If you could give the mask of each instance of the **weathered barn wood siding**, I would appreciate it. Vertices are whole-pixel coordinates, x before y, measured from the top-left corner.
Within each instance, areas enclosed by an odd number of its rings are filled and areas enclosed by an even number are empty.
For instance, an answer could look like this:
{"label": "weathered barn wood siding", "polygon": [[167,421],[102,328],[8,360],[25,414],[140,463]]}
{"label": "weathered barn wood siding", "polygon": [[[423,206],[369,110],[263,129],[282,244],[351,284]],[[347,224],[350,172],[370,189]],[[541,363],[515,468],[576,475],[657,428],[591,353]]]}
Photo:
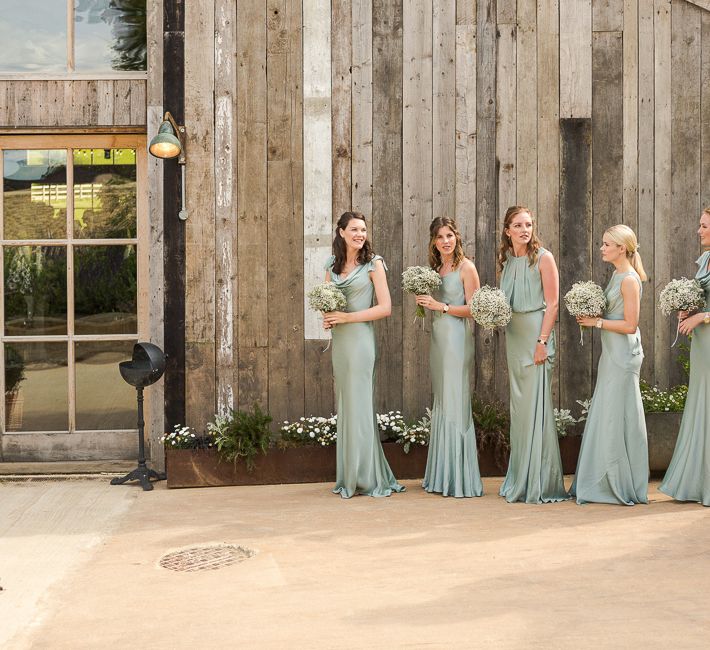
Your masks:
{"label": "weathered barn wood siding", "polygon": [[[199,281],[188,283],[188,317],[188,332],[199,333],[205,384],[187,400],[200,415],[229,404],[247,407],[257,400],[278,420],[328,412],[334,407],[329,357],[312,316],[304,308],[304,291],[323,276],[320,266],[328,246],[328,226],[346,209],[360,209],[370,218],[373,244],[389,263],[393,317],[376,325],[380,357],[377,408],[404,408],[409,415],[419,415],[429,403],[428,332],[412,324],[413,299],[401,293],[398,277],[405,265],[426,263],[427,227],[432,216],[455,215],[484,283],[496,283],[495,259],[502,215],[509,204],[524,203],[534,210],[544,244],[557,256],[563,291],[580,278],[605,282],[609,275],[596,250],[604,228],[621,221],[637,229],[650,282],[645,287],[641,325],[647,352],[644,377],[663,386],[680,379],[669,341],[673,325],[654,308],[658,292],[671,277],[691,273],[698,248],[693,232],[702,203],[709,201],[710,137],[709,80],[710,16],[701,3],[682,0],[523,0],[340,2],[270,0],[239,3],[239,15],[225,16],[231,4],[215,0],[214,125],[204,124],[202,147],[214,146],[215,171],[198,171],[206,186],[190,202],[216,201],[211,220],[187,228],[187,249],[203,257]],[[590,395],[600,340],[593,332],[581,348],[575,322],[562,312],[557,330],[561,342],[555,380],[556,399],[567,408]],[[501,333],[476,332],[475,390],[487,398],[507,399],[504,342]],[[186,69],[207,92],[206,55],[187,52]],[[203,23],[214,5],[204,0]],[[217,328],[198,325],[214,317]],[[327,144],[313,138],[328,132]],[[214,315],[206,310],[215,294]]]}

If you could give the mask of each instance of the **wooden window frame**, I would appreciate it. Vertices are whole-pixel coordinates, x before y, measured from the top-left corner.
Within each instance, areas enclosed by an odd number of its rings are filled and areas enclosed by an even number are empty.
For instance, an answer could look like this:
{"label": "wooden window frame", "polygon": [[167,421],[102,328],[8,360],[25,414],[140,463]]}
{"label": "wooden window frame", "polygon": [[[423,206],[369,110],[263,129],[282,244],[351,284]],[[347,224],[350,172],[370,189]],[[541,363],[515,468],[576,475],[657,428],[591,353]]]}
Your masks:
{"label": "wooden window frame", "polygon": [[[0,81],[5,80],[104,80],[127,79],[147,79],[147,69],[143,71],[108,71],[100,73],[76,73],[75,68],[75,13],[74,0],[66,0],[67,14],[66,34],[67,42],[66,62],[67,70],[63,73],[45,73],[39,72],[35,73],[21,72],[0,72]],[[146,0],[146,8],[151,0]]]}
{"label": "wooden window frame", "polygon": [[[82,433],[111,434],[135,433],[138,429],[76,429],[76,363],[73,343],[89,341],[128,341],[149,339],[149,268],[150,230],[148,210],[146,136],[137,134],[123,135],[109,134],[83,135],[44,135],[0,136],[0,178],[3,178],[4,150],[51,150],[64,149],[67,153],[67,197],[66,218],[67,237],[60,239],[38,239],[16,240],[4,239],[4,187],[0,194],[0,287],[4,287],[4,249],[10,245],[35,246],[62,246],[66,249],[67,269],[67,335],[7,336],[4,329],[4,296],[0,301],[0,394],[5,394],[5,342],[63,342],[67,344],[67,387],[68,429],[47,431],[6,431],[5,399],[0,399],[0,435],[21,435]],[[73,239],[73,159],[70,151],[78,149],[110,149],[131,148],[136,150],[136,185],[137,217],[135,238],[107,239]],[[120,334],[78,335],[74,333],[74,279],[73,252],[77,245],[136,245],[137,267],[137,334]],[[146,404],[146,420],[149,421],[151,405],[149,399]]]}

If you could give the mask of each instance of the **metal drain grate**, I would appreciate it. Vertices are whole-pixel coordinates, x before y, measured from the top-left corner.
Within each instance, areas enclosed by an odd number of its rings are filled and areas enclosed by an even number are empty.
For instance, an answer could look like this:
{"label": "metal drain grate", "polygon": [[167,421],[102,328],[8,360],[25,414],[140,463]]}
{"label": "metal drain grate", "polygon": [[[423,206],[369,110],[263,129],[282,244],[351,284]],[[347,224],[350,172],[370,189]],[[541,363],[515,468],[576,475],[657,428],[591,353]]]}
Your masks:
{"label": "metal drain grate", "polygon": [[214,570],[235,564],[253,556],[255,552],[244,547],[232,545],[214,545],[210,546],[194,547],[172,552],[162,557],[159,563],[161,567],[175,571],[188,572]]}

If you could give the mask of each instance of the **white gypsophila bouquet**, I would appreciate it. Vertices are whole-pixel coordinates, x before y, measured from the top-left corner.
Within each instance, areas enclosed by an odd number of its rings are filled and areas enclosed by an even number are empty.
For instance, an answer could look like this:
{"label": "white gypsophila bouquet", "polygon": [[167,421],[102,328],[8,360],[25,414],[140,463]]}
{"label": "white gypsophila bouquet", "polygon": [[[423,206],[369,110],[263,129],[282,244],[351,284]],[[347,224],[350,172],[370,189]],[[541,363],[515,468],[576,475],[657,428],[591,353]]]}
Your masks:
{"label": "white gypsophila bouquet", "polygon": [[[663,314],[667,316],[676,311],[693,311],[704,308],[705,300],[703,288],[697,280],[683,277],[679,279],[674,279],[669,282],[660,293],[658,302],[659,308]],[[678,339],[679,331],[677,327],[676,337],[671,347],[675,345]]]}
{"label": "white gypsophila bouquet", "polygon": [[406,424],[402,413],[398,410],[386,413],[378,414],[376,415],[378,428],[389,437],[396,437],[405,430]]}
{"label": "white gypsophila bouquet", "polygon": [[[599,285],[592,281],[581,281],[573,284],[570,290],[565,294],[564,299],[565,305],[569,313],[575,317],[600,317],[604,312],[607,306],[607,302],[603,290]],[[583,346],[583,329],[580,325],[580,342]]]}
{"label": "white gypsophila bouquet", "polygon": [[310,308],[315,311],[326,312],[338,311],[344,309],[347,305],[347,301],[343,292],[332,283],[328,282],[324,282],[313,287],[307,294]]}
{"label": "white gypsophila bouquet", "polygon": [[659,308],[663,314],[667,316],[676,311],[692,311],[703,308],[705,304],[705,300],[703,288],[697,280],[684,278],[671,280],[660,293],[658,302]]}
{"label": "white gypsophila bouquet", "polygon": [[331,414],[328,418],[315,416],[307,417],[302,417],[297,421],[292,423],[285,420],[280,429],[282,440],[294,445],[299,445],[318,444],[322,446],[328,446],[334,443],[337,438],[337,415]]}
{"label": "white gypsophila bouquet", "polygon": [[505,327],[510,321],[512,317],[512,310],[505,294],[501,289],[485,285],[473,294],[470,304],[470,310],[473,318],[477,324],[488,330],[492,330],[498,327]]}
{"label": "white gypsophila bouquet", "polygon": [[14,258],[6,277],[6,286],[9,292],[16,292],[24,295],[28,295],[32,293],[32,276],[29,263],[22,254],[17,254]]}
{"label": "white gypsophila bouquet", "polygon": [[[441,285],[441,277],[435,270],[429,267],[415,266],[410,266],[402,274],[402,287],[404,291],[416,295],[431,295],[433,291]],[[426,313],[423,306],[417,304],[416,316],[423,319]]]}

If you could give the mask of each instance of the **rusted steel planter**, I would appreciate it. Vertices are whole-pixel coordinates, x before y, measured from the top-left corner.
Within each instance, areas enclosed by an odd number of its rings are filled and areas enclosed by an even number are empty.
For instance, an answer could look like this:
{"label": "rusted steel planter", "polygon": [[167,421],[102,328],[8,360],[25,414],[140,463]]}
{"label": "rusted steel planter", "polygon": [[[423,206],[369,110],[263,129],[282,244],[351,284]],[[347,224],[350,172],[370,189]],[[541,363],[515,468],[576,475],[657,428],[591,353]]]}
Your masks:
{"label": "rusted steel planter", "polygon": [[[167,487],[173,488],[301,483],[334,482],[336,461],[335,446],[325,447],[314,446],[283,449],[271,448],[266,455],[257,456],[253,471],[249,473],[242,462],[235,464],[219,460],[216,450],[166,450]],[[398,480],[423,478],[426,463],[428,447],[413,445],[407,455],[400,444],[385,442],[383,448],[391,468]],[[492,452],[482,454],[479,458],[481,473],[487,476],[498,476],[504,474],[505,468],[497,467]]]}
{"label": "rusted steel planter", "polygon": [[658,412],[645,414],[648,439],[650,471],[654,474],[663,474],[670,463],[675,446],[682,418],[682,412],[677,413],[665,412]]}

